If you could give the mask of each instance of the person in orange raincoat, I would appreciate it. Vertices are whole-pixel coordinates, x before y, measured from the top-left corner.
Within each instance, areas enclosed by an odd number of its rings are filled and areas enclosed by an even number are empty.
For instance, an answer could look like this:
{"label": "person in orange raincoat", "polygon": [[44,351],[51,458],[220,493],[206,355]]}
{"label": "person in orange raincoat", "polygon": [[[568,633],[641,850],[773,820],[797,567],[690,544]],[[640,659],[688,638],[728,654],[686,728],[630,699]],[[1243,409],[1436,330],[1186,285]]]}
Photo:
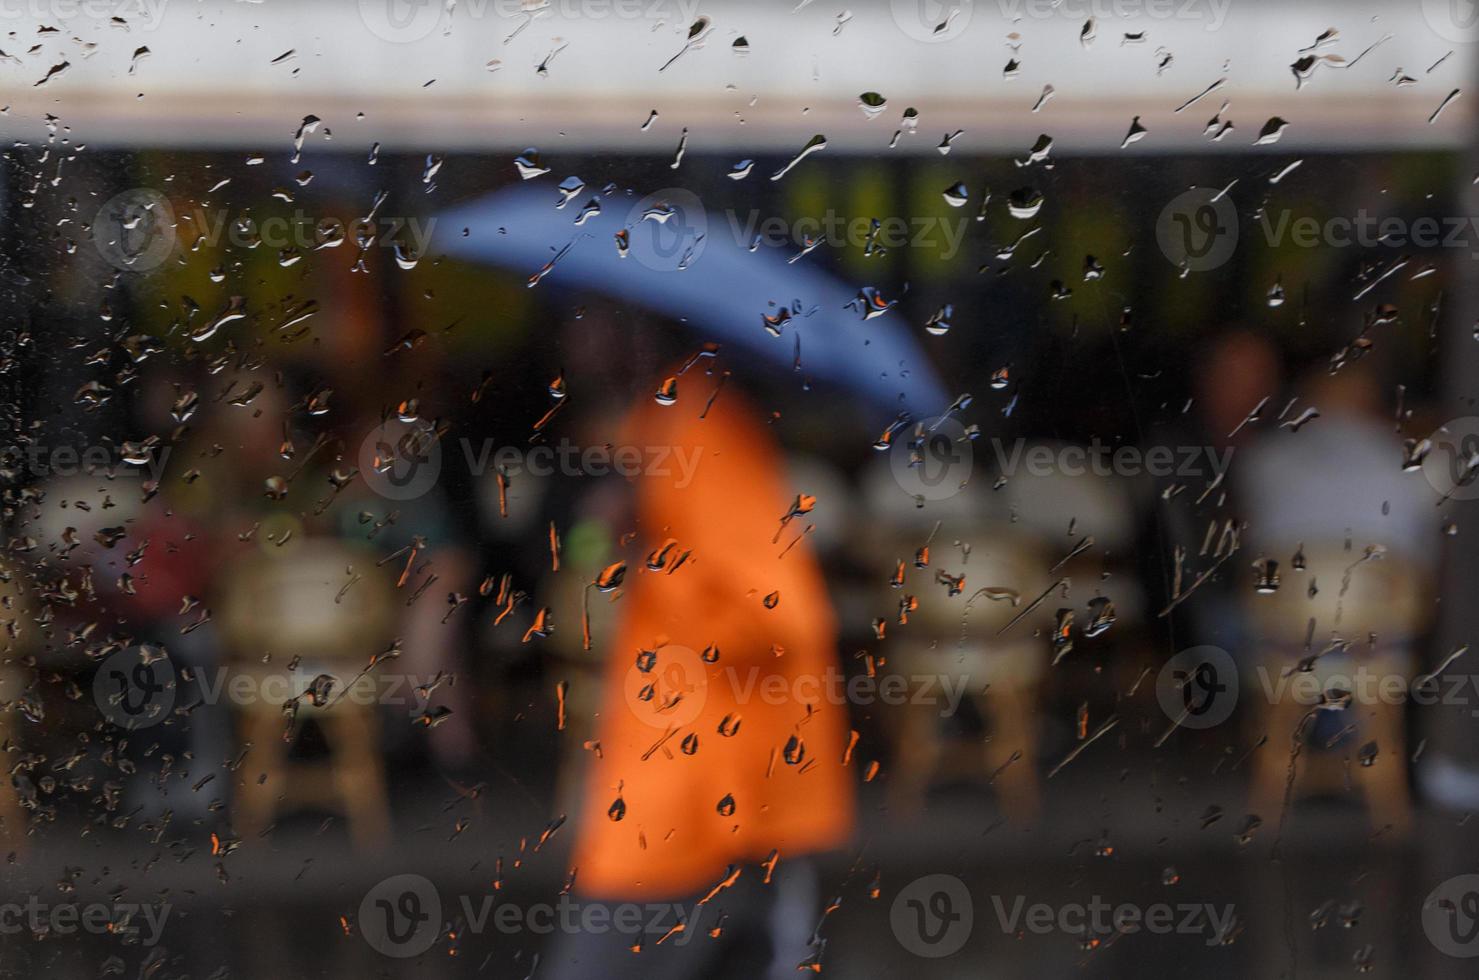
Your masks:
{"label": "person in orange raincoat", "polygon": [[[839,674],[835,621],[822,574],[805,537],[804,514],[782,524],[804,489],[787,486],[777,445],[754,408],[731,385],[705,410],[713,387],[694,372],[679,379],[681,392],[673,405],[647,400],[628,417],[622,444],[643,450],[643,474],[635,478],[635,545],[648,558],[631,562],[613,644],[607,659],[597,750],[589,772],[573,855],[577,895],[602,902],[682,902],[686,928],[658,944],[653,934],[605,943],[589,937],[565,945],[562,967],[573,976],[665,975],[664,962],[685,975],[712,975],[696,963],[735,959],[733,947],[710,939],[723,910],[727,933],[767,933],[777,975],[793,975],[822,909],[817,899],[780,888],[788,873],[805,871],[805,856],[842,846],[853,830],[854,793],[847,706],[835,693]],[[770,907],[771,926],[737,921],[736,906],[753,912],[757,903]],[[805,931],[791,949],[776,930],[777,919]],[[631,964],[609,963],[613,950]],[[626,951],[641,942],[645,956]]]}

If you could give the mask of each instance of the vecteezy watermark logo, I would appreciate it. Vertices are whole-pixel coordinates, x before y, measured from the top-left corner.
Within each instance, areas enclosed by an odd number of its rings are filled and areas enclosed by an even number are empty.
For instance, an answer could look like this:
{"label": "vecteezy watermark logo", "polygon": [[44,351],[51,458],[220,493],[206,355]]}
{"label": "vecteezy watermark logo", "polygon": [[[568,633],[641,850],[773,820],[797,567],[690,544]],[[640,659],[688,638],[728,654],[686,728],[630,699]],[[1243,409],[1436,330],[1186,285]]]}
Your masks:
{"label": "vecteezy watermark logo", "polygon": [[908,423],[894,433],[889,458],[891,472],[902,489],[913,497],[933,501],[944,500],[959,493],[971,475],[974,458],[973,444],[964,425],[952,416],[940,416],[918,422]]}
{"label": "vecteezy watermark logo", "polygon": [[891,0],[891,11],[896,24],[905,34],[916,40],[926,42],[939,42],[952,40],[964,32],[971,19],[974,8],[974,0]]}
{"label": "vecteezy watermark logo", "polygon": [[1043,20],[1058,17],[1080,25],[1090,20],[1117,22],[1137,19],[1158,20],[1206,21],[1205,31],[1215,31],[1222,26],[1233,0],[996,0],[1001,13],[1012,23],[1020,19]]}
{"label": "vecteezy watermark logo", "polygon": [[453,943],[463,934],[481,935],[490,930],[506,935],[593,934],[617,933],[647,942],[684,946],[696,936],[703,903],[687,906],[676,903],[609,903],[582,901],[563,893],[554,904],[542,902],[527,904],[504,901],[495,893],[457,895],[447,922],[442,921],[443,904],[433,883],[419,874],[403,874],[388,878],[373,887],[361,902],[358,919],[361,934],[374,950],[394,958],[410,958],[428,951],[441,934]]}
{"label": "vecteezy watermark logo", "polygon": [[[624,678],[623,691],[628,708],[644,723],[659,730],[684,727],[693,723],[701,712],[707,699],[709,678],[707,666],[702,656],[689,648],[672,644],[659,647],[655,650],[639,650]],[[717,658],[718,651],[710,648],[709,654]]]}
{"label": "vecteezy watermark logo", "polygon": [[1338,215],[1322,218],[1307,215],[1296,217],[1290,208],[1277,211],[1263,210],[1259,216],[1259,225],[1269,247],[1282,247],[1286,241],[1295,248],[1373,248],[1466,249],[1470,258],[1479,258],[1479,215],[1420,216],[1412,219],[1395,215],[1374,215],[1363,208],[1350,215]]}
{"label": "vecteezy watermark logo", "polygon": [[113,196],[98,211],[92,229],[94,242],[100,253],[110,264],[123,271],[146,272],[153,270],[167,260],[176,242],[175,217],[168,198],[152,188],[133,188]]}
{"label": "vecteezy watermark logo", "polygon": [[374,213],[347,219],[336,215],[311,215],[299,208],[290,213],[260,217],[246,213],[232,214],[228,208],[196,208],[181,217],[180,227],[192,229],[191,250],[203,247],[218,248],[223,244],[240,249],[272,248],[284,259],[296,254],[338,247],[348,243],[364,251],[376,246],[393,249],[400,264],[409,269],[427,252],[437,221],[435,217],[423,219]]}
{"label": "vecteezy watermark logo", "polygon": [[311,215],[299,208],[290,213],[261,216],[246,212],[234,213],[229,209],[197,207],[177,215],[164,194],[151,188],[135,188],[114,196],[98,210],[92,228],[93,239],[104,258],[121,271],[145,272],[157,267],[170,257],[178,241],[189,251],[227,246],[238,249],[270,248],[279,252],[279,260],[286,265],[298,260],[303,254],[350,244],[364,252],[374,247],[393,249],[402,268],[412,268],[427,253],[437,219],[372,213],[364,216]]}
{"label": "vecteezy watermark logo", "polygon": [[359,0],[359,15],[368,29],[383,40],[395,43],[410,43],[430,35],[449,12],[450,5],[444,0]]}
{"label": "vecteezy watermark logo", "polygon": [[1423,930],[1431,943],[1445,955],[1458,958],[1471,958],[1479,956],[1479,874],[1467,874],[1450,878],[1432,891],[1424,901],[1421,914]]}
{"label": "vecteezy watermark logo", "polygon": [[1142,906],[1131,903],[1112,904],[1095,894],[1088,903],[1069,902],[1057,906],[1041,902],[1028,905],[1025,896],[1017,895],[1009,908],[1004,896],[993,895],[992,900],[999,926],[1004,933],[1015,935],[1025,932],[1040,935],[1061,932],[1088,941],[1144,931],[1153,935],[1202,935],[1208,946],[1220,945],[1234,934],[1237,919],[1235,906],[1229,904],[1219,907],[1211,903],[1158,903]]}
{"label": "vecteezy watermark logo", "polygon": [[390,419],[371,431],[361,443],[358,458],[359,470],[370,489],[385,499],[402,501],[418,498],[434,488],[441,471],[442,453],[440,436],[433,425],[420,421],[408,422],[397,419]]}
{"label": "vecteezy watermark logo", "polygon": [[1173,265],[1185,272],[1202,272],[1218,268],[1228,260],[1234,252],[1239,236],[1238,216],[1235,206],[1226,192],[1207,188],[1193,188],[1172,199],[1161,212],[1156,223],[1156,237],[1160,250]]}
{"label": "vecteezy watermark logo", "polygon": [[81,446],[30,443],[0,446],[0,479],[63,477],[82,475],[110,478],[145,477],[156,482],[161,478],[173,447],[138,443],[121,447],[98,445]]}
{"label": "vecteezy watermark logo", "polygon": [[1429,437],[1429,447],[1422,461],[1422,470],[1425,478],[1443,499],[1471,500],[1479,497],[1479,417],[1468,416],[1451,420],[1442,426]]}
{"label": "vecteezy watermark logo", "polygon": [[42,902],[38,896],[32,894],[24,904],[17,902],[0,903],[0,936],[10,936],[29,931],[34,938],[46,938],[74,935],[79,932],[135,938],[143,946],[152,947],[158,944],[173,907],[169,902],[157,904],[124,902],[59,903],[53,904]]}
{"label": "vecteezy watermark logo", "polygon": [[402,874],[385,879],[368,891],[360,904],[358,919],[360,930],[367,943],[378,952],[390,957],[407,958],[419,955],[432,947],[441,929],[441,901],[436,889],[430,880],[418,874]]}
{"label": "vecteezy watermark logo", "polygon": [[1429,27],[1444,40],[1457,43],[1471,43],[1479,39],[1479,0],[1422,0],[1422,13]]}
{"label": "vecteezy watermark logo", "polygon": [[22,19],[52,23],[83,19],[94,21],[99,26],[112,22],[121,21],[132,31],[151,31],[158,28],[168,0],[0,0],[0,20]]}
{"label": "vecteezy watermark logo", "polygon": [[943,958],[958,952],[969,939],[974,925],[973,905],[970,891],[960,878],[947,874],[936,874],[917,878],[901,889],[895,898],[890,911],[890,922],[896,940],[908,951],[918,956],[929,958]]}
{"label": "vecteezy watermark logo", "polygon": [[468,469],[473,477],[482,477],[491,465],[496,472],[512,477],[527,473],[533,477],[568,476],[605,476],[673,478],[673,488],[681,490],[690,485],[704,452],[703,446],[631,445],[581,446],[564,437],[554,444],[539,444],[527,447],[498,446],[490,439],[475,447],[471,440],[462,437],[458,442]]}
{"label": "vecteezy watermark logo", "polygon": [[95,702],[106,719],[118,727],[131,730],[153,726],[165,720],[174,705],[176,696],[176,675],[168,656],[162,649],[141,645],[121,650],[109,656],[98,669],[93,678],[93,694]]}
{"label": "vecteezy watermark logo", "polygon": [[[1459,673],[1422,674],[1410,677],[1403,673],[1376,671],[1358,663],[1353,669],[1317,669],[1302,670],[1291,666],[1278,671],[1261,664],[1255,670],[1262,695],[1269,704],[1279,704],[1287,700],[1312,708],[1328,705],[1334,691],[1353,704],[1399,706],[1409,702],[1419,706],[1440,705],[1467,708],[1471,717],[1479,717],[1479,675]],[[1327,663],[1326,657],[1320,657],[1320,665]]]}
{"label": "vecteezy watermark logo", "polygon": [[627,237],[625,254],[645,268],[663,272],[678,271],[689,268],[701,255],[706,245],[708,230],[707,212],[699,198],[691,192],[680,188],[666,188],[645,196],[630,208],[626,216],[624,233]]}
{"label": "vecteezy watermark logo", "polygon": [[733,702],[742,705],[753,702],[775,706],[794,705],[870,706],[878,704],[896,706],[900,705],[939,706],[941,717],[954,716],[965,696],[969,680],[968,676],[937,673],[865,673],[849,676],[842,670],[830,667],[821,674],[806,673],[800,674],[764,673],[762,667],[754,666],[742,671],[735,666],[726,666],[719,673],[729,685]]}
{"label": "vecteezy watermark logo", "polygon": [[1215,646],[1196,646],[1180,652],[1166,662],[1157,676],[1156,693],[1161,710],[1178,726],[1196,729],[1210,728],[1222,723],[1231,715],[1238,697],[1239,680],[1236,664],[1227,652]]}
{"label": "vecteezy watermark logo", "polygon": [[359,0],[361,19],[376,36],[393,43],[411,43],[427,37],[444,24],[449,31],[454,13],[475,22],[496,18],[508,23],[511,33],[504,38],[506,42],[538,19],[571,20],[639,19],[688,25],[696,19],[701,0]]}
{"label": "vecteezy watermark logo", "polygon": [[1011,478],[1021,471],[1032,477],[1065,476],[1112,476],[1135,477],[1145,474],[1155,477],[1196,478],[1217,479],[1227,471],[1234,450],[1231,446],[1221,453],[1214,446],[1155,446],[1144,448],[1133,446],[1111,447],[1095,437],[1086,445],[1029,445],[1026,439],[1017,439],[1010,445],[998,438],[992,438],[991,443],[1001,476]]}
{"label": "vecteezy watermark logo", "polygon": [[105,716],[117,726],[134,730],[161,723],[177,705],[181,714],[204,705],[228,704],[242,706],[266,704],[287,709],[294,706],[329,708],[342,702],[361,707],[380,706],[406,708],[417,714],[425,714],[434,692],[448,677],[440,673],[423,675],[364,670],[345,679],[332,674],[288,668],[282,670],[242,669],[233,666],[181,670],[178,678],[164,650],[143,647],[137,657],[131,649],[110,656],[94,678],[94,699]]}
{"label": "vecteezy watermark logo", "polygon": [[881,254],[905,248],[928,249],[943,261],[949,261],[958,254],[971,222],[969,218],[934,215],[894,215],[879,217],[849,217],[829,209],[816,216],[809,215],[788,220],[779,216],[762,217],[759,209],[752,209],[743,215],[734,208],[724,212],[735,243],[752,250],[761,247],[792,250],[793,257],[823,245],[836,249],[853,248],[863,250],[864,254]]}
{"label": "vecteezy watermark logo", "polygon": [[[465,436],[454,441],[470,477],[482,480],[491,470],[511,480],[526,474],[535,478],[620,476],[631,479],[642,477],[672,480],[673,487],[680,490],[690,485],[705,451],[703,446],[627,445],[581,446],[564,437],[554,444],[541,443],[530,446],[501,445],[489,438],[477,443]],[[458,453],[444,458],[441,447],[444,432],[419,421],[413,423],[396,419],[374,429],[362,442],[358,464],[371,490],[388,499],[407,501],[432,490],[446,460],[457,461]]]}

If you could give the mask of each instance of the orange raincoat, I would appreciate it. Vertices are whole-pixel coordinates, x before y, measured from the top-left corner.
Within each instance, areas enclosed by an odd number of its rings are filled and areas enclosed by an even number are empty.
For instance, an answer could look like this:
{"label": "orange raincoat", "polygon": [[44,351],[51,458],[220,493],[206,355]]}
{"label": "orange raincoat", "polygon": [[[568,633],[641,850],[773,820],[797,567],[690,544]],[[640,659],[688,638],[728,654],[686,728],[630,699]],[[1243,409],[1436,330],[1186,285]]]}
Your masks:
{"label": "orange raincoat", "polygon": [[637,538],[648,551],[675,540],[657,571],[641,564],[630,571],[607,670],[598,730],[600,749],[587,782],[574,856],[579,890],[596,897],[618,899],[681,895],[709,887],[721,880],[731,862],[763,861],[775,850],[781,859],[841,846],[851,834],[854,802],[848,763],[848,713],[839,690],[834,617],[821,573],[806,539],[788,547],[806,525],[804,516],[794,520],[773,540],[799,489],[787,487],[776,446],[749,404],[728,388],[700,419],[707,394],[696,387],[671,407],[648,402],[632,413],[624,438],[643,451],[645,470],[636,480]]}

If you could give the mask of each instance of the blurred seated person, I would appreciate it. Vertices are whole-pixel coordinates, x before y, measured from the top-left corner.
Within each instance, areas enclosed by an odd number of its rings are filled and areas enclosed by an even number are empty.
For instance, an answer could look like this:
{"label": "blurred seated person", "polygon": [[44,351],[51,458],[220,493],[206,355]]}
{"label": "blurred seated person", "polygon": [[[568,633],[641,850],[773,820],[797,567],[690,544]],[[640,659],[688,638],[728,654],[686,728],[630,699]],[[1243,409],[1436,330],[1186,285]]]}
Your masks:
{"label": "blurred seated person", "polygon": [[[1332,374],[1327,363],[1316,366],[1302,381],[1299,402],[1285,414],[1289,420],[1314,407],[1320,415],[1296,428],[1267,419],[1230,467],[1248,522],[1233,579],[1241,584],[1253,641],[1243,673],[1261,709],[1252,734],[1270,739],[1254,756],[1253,806],[1267,813],[1279,809],[1285,790],[1293,738],[1308,748],[1301,767],[1318,778],[1321,750],[1335,749],[1349,764],[1352,754],[1364,756],[1356,770],[1374,822],[1400,829],[1408,820],[1407,752],[1402,721],[1404,697],[1392,698],[1383,678],[1410,679],[1417,671],[1417,647],[1428,625],[1440,525],[1431,490],[1418,474],[1402,472],[1403,445],[1382,405],[1375,370],[1369,361],[1358,361]],[[1351,691],[1352,699],[1346,710],[1316,710],[1323,694],[1335,688]],[[1326,786],[1344,785],[1344,767],[1336,767]],[[1304,791],[1303,775],[1294,792]]]}

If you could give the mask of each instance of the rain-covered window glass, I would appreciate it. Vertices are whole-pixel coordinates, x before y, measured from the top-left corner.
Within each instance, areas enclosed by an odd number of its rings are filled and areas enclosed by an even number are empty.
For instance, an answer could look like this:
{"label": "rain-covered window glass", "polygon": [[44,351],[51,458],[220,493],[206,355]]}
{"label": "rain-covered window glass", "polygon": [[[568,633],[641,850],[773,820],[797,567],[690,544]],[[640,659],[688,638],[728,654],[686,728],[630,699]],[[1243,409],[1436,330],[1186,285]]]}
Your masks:
{"label": "rain-covered window glass", "polygon": [[1044,977],[1473,977],[1479,953],[1479,413],[1479,5],[1462,0],[426,0],[0,0],[0,977],[506,977],[515,978]]}

